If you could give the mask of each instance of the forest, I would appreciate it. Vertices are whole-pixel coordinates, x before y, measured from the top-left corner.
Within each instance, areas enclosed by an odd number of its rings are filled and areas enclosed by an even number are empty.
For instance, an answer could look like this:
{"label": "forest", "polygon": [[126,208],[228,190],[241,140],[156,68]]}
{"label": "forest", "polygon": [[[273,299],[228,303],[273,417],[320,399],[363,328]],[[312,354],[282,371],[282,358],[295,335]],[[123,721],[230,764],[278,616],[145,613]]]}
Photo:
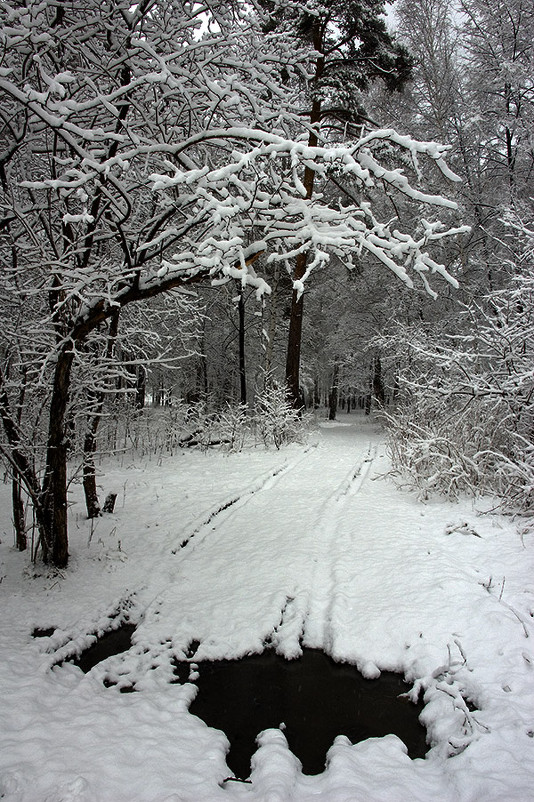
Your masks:
{"label": "forest", "polygon": [[514,510],[528,511],[534,475],[532,457],[532,296],[534,127],[533,8],[524,0],[399,0],[388,29],[381,2],[166,2],[45,2],[2,4],[0,81],[1,289],[3,312],[0,352],[1,454],[12,483],[13,517],[19,549],[25,549],[31,508],[33,551],[58,568],[68,564],[68,464],[83,478],[89,518],[102,511],[95,480],[95,456],[137,443],[142,429],[150,443],[238,447],[235,432],[280,419],[282,436],[295,437],[303,412],[327,407],[330,420],[354,409],[379,412],[388,429],[394,468],[423,493],[491,492]]}
{"label": "forest", "polygon": [[534,589],[532,560],[534,459],[534,5],[529,0],[115,0],[6,0],[0,3],[0,403],[0,692],[0,798],[6,802],[400,802],[527,802],[534,786]]}

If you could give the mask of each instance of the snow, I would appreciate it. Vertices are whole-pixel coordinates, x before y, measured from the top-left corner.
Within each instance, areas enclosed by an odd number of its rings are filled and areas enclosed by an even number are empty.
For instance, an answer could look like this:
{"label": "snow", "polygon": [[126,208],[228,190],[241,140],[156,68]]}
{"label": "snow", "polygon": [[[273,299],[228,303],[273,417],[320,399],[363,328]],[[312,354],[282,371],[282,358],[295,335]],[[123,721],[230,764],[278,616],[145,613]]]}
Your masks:
{"label": "snow", "polygon": [[[183,452],[173,456],[120,456],[101,465],[102,492],[118,492],[116,511],[92,523],[85,519],[80,486],[72,485],[70,566],[60,574],[29,564],[29,557],[12,549],[8,485],[0,487],[0,592],[2,613],[0,671],[3,722],[0,731],[0,797],[8,802],[197,802],[226,799],[295,801],[446,802],[526,802],[534,786],[534,588],[532,533],[510,518],[479,510],[473,502],[420,501],[392,485],[381,434],[367,419],[341,415],[341,421],[318,426],[305,445],[293,445],[276,452],[252,448],[237,454]],[[201,641],[195,659],[236,657],[260,651],[269,636],[280,653],[296,658],[302,645],[323,648],[339,660],[349,660],[370,678],[387,669],[399,671],[425,696],[423,718],[432,745],[426,759],[410,760],[403,743],[394,734],[352,745],[341,732],[330,749],[326,771],[317,776],[303,776],[298,759],[289,751],[283,730],[267,730],[259,736],[249,784],[227,782],[226,737],[187,712],[195,686],[171,684],[173,656],[183,657],[192,640]],[[138,624],[130,651],[104,660],[87,674],[62,659],[79,653],[100,633],[128,619]],[[122,694],[103,681],[136,686],[137,693]],[[56,627],[51,637],[32,638],[33,628]]]}

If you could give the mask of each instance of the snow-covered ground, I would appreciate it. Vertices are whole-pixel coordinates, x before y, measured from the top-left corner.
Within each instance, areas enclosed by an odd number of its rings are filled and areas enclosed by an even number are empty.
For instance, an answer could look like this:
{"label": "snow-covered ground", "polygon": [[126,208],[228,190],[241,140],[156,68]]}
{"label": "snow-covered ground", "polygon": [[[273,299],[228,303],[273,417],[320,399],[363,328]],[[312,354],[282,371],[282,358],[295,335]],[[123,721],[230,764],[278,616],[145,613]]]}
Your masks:
{"label": "snow-covered ground", "polygon": [[[420,802],[525,802],[534,798],[534,585],[532,533],[506,517],[479,513],[473,503],[422,502],[384,478],[388,464],[380,434],[367,420],[348,418],[349,423],[322,424],[306,444],[277,451],[251,450],[236,454],[186,452],[158,460],[123,458],[102,466],[102,490],[118,492],[116,511],[92,524],[85,519],[80,487],[73,486],[71,517],[71,563],[62,576],[29,564],[29,557],[12,549],[8,485],[1,488],[0,549],[0,798],[10,802],[201,802],[213,800]],[[297,657],[302,644],[327,650],[336,660],[353,662],[369,678],[386,669],[402,672],[426,700],[422,716],[431,746],[426,759],[410,760],[403,744],[394,734],[352,745],[341,733],[332,746],[324,774],[304,776],[280,729],[264,731],[252,763],[251,784],[223,783],[230,773],[225,762],[227,737],[187,712],[195,686],[171,684],[173,658],[183,658],[193,640],[201,642],[194,659],[236,657],[262,650],[269,639],[284,656]],[[81,652],[100,633],[128,619],[137,624],[130,651],[108,658],[86,674],[63,660]],[[34,628],[56,628],[50,637],[32,638]],[[134,684],[138,693],[119,693],[119,688]]]}

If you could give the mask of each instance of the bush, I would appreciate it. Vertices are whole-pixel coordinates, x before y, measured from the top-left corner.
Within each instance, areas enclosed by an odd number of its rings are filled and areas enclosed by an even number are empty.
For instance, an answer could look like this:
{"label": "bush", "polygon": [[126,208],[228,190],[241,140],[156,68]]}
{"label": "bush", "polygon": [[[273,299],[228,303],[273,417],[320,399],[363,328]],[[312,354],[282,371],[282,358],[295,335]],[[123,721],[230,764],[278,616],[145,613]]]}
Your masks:
{"label": "bush", "polygon": [[166,406],[150,407],[137,411],[125,404],[115,405],[105,417],[101,426],[100,453],[115,453],[132,450],[142,456],[174,455],[180,448],[195,448],[203,450],[216,446],[231,452],[241,451],[247,442],[261,441],[266,447],[274,446],[278,449],[285,444],[303,440],[304,425],[301,419],[289,403],[283,390],[275,387],[270,387],[256,396],[255,406],[252,412],[247,409],[246,405],[226,403],[222,408],[211,408],[210,399],[204,399],[195,403],[186,403],[178,399],[171,398]]}
{"label": "bush", "polygon": [[299,414],[291,405],[287,397],[287,391],[273,384],[267,386],[261,393],[256,396],[255,404],[254,423],[256,432],[267,447],[273,443],[278,450],[282,445],[294,442],[303,442],[304,430],[302,419]]}
{"label": "bush", "polygon": [[534,507],[534,280],[529,270],[515,276],[508,289],[487,295],[482,305],[473,305],[464,315],[466,334],[432,335],[422,329],[399,329],[389,341],[399,360],[403,356],[404,368],[399,379],[399,392],[395,411],[383,413],[389,433],[389,448],[394,468],[406,481],[425,496],[434,491],[453,497],[465,492],[496,494],[501,500],[503,507],[530,513]]}

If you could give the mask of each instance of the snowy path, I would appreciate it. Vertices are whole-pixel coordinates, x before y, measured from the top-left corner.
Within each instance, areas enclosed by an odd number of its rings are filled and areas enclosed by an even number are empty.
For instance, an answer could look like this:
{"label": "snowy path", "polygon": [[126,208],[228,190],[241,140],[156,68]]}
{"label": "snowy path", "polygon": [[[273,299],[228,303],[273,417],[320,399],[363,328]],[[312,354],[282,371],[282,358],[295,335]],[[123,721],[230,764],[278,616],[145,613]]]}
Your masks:
{"label": "snowy path", "polygon": [[[388,465],[380,436],[369,422],[354,417],[351,424],[322,425],[309,444],[271,452],[255,450],[234,455],[186,453],[156,461],[108,465],[101,482],[119,493],[115,515],[102,517],[93,527],[84,518],[79,488],[74,488],[71,516],[71,564],[64,576],[30,568],[26,557],[10,548],[10,535],[0,537],[0,692],[3,698],[0,737],[0,798],[6,802],[208,802],[233,799],[255,802],[429,802],[528,802],[534,786],[534,551],[531,530],[498,515],[478,515],[473,503],[419,502],[413,494],[399,492],[385,475]],[[424,696],[423,718],[432,747],[424,760],[410,760],[400,739],[390,736],[353,745],[341,735],[331,748],[325,773],[311,778],[303,775],[280,730],[267,730],[259,740],[250,785],[226,784],[226,738],[187,712],[193,686],[173,684],[173,661],[195,652],[195,659],[233,657],[263,650],[269,644],[288,657],[297,657],[302,645],[322,647],[337,659],[353,662],[370,678],[387,669],[402,672]],[[96,665],[87,675],[62,661],[92,644],[97,633],[118,625],[127,616],[137,624],[131,648]],[[0,487],[0,531],[10,531],[9,487]],[[34,627],[55,628],[51,637],[31,638]],[[136,688],[137,693],[121,694],[116,687]]]}
{"label": "snowy path", "polygon": [[[322,645],[308,631],[308,627],[325,626],[326,606],[331,595],[334,565],[342,557],[337,540],[337,509],[344,506],[343,502],[356,492],[369,468],[371,447],[368,436],[351,427],[349,442],[343,428],[326,429],[324,441],[255,480],[202,519],[168,563],[169,579],[165,588],[145,611],[143,623],[137,630],[140,643],[146,630],[152,640],[156,631],[161,639],[172,637],[174,647],[180,646],[185,653],[191,640],[199,640],[198,659],[238,655],[262,649],[271,640],[288,658],[299,654],[301,637],[309,645]],[[318,599],[323,599],[323,612],[318,611]],[[251,622],[256,624],[251,642]],[[200,574],[203,580],[200,588],[197,578]]]}

